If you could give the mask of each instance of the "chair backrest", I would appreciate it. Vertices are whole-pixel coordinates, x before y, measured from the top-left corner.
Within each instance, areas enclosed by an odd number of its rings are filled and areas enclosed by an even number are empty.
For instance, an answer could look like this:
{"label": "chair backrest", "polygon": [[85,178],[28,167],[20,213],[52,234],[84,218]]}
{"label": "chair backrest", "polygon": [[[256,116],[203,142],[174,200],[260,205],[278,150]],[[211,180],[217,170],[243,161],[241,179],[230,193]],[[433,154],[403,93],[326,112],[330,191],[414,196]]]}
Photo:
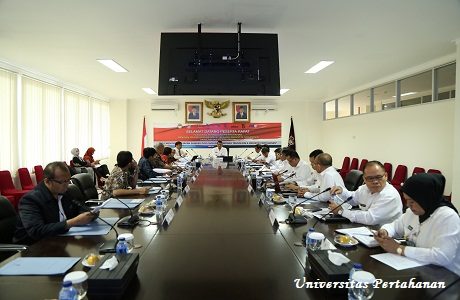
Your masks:
{"label": "chair backrest", "polygon": [[421,167],[414,167],[413,171],[412,172],[412,176],[416,174],[423,173],[425,173],[425,169]]}
{"label": "chair backrest", "polygon": [[14,190],[16,189],[13,183],[12,177],[10,172],[6,170],[2,171],[0,171],[0,192],[3,192],[7,190]]}
{"label": "chair backrest", "polygon": [[443,173],[439,170],[435,169],[429,169],[427,172],[428,173],[432,173],[441,174]]}
{"label": "chair backrest", "polygon": [[363,172],[364,170],[365,165],[368,163],[368,159],[362,159],[358,169],[359,170]]}
{"label": "chair backrest", "polygon": [[363,183],[363,172],[358,170],[350,170],[347,174],[344,180],[345,187],[350,191],[356,191]]}
{"label": "chair backrest", "polygon": [[391,179],[391,184],[396,185],[400,185],[404,183],[407,178],[407,166],[403,165],[398,165],[395,171],[395,173],[392,180]]}
{"label": "chair backrest", "polygon": [[390,183],[392,179],[392,165],[393,164],[385,162],[387,163],[384,163],[384,168],[387,174],[387,179]]}
{"label": "chair backrest", "polygon": [[72,182],[80,188],[80,190],[85,197],[85,200],[94,199],[98,199],[98,194],[97,189],[95,186],[94,181],[92,177],[89,173],[79,173],[81,174],[76,174],[72,176]]}
{"label": "chair backrest", "polygon": [[82,204],[86,201],[86,197],[85,197],[80,189],[77,185],[73,184],[69,184],[68,189],[68,191],[72,197],[72,199],[76,200]]}
{"label": "chair backrest", "polygon": [[34,184],[33,183],[28,169],[26,168],[19,168],[18,171],[18,173],[21,185],[23,190],[30,190],[34,188]]}
{"label": "chair backrest", "polygon": [[37,184],[41,182],[42,181],[44,177],[44,173],[43,168],[41,165],[36,165],[38,166],[34,166],[34,170],[36,178],[36,180]]}
{"label": "chair backrest", "polygon": [[12,243],[13,236],[15,231],[17,219],[17,215],[15,210],[13,206],[8,199],[0,195],[0,243]]}
{"label": "chair backrest", "polygon": [[350,157],[344,157],[344,158],[341,169],[340,168],[339,173],[343,179],[344,179],[346,175],[350,169]]}
{"label": "chair backrest", "polygon": [[359,160],[357,158],[353,158],[351,161],[349,170],[357,170],[358,168]]}

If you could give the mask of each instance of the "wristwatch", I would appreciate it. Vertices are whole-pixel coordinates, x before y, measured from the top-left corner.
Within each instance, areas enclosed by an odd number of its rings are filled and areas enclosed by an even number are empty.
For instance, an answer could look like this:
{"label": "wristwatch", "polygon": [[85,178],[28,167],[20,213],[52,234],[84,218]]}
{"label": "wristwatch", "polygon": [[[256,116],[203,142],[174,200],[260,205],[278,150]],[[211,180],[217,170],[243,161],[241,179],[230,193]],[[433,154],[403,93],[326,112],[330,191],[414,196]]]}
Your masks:
{"label": "wristwatch", "polygon": [[400,246],[396,249],[397,254],[401,256],[403,255],[403,248],[404,247]]}
{"label": "wristwatch", "polygon": [[343,211],[343,209],[340,209],[337,213],[339,214],[337,215],[342,215]]}

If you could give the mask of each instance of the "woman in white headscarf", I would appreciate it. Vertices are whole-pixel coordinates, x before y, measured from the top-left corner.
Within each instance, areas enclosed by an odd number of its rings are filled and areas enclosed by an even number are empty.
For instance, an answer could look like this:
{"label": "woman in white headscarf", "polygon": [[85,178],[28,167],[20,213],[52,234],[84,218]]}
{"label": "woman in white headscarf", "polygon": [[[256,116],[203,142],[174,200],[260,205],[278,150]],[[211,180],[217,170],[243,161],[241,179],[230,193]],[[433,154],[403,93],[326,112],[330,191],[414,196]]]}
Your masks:
{"label": "woman in white headscarf", "polygon": [[86,172],[90,174],[93,177],[91,178],[95,178],[95,174],[93,169],[84,159],[79,156],[80,153],[78,148],[74,148],[70,151],[73,156],[71,163],[71,167],[73,167],[77,169],[86,169]]}

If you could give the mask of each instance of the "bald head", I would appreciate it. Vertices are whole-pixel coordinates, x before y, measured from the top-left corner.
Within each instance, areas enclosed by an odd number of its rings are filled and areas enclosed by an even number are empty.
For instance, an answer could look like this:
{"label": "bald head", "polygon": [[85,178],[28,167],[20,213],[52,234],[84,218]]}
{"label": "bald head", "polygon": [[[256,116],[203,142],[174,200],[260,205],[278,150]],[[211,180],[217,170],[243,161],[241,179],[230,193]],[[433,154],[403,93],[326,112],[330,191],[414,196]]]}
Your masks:
{"label": "bald head", "polygon": [[332,166],[332,158],[330,154],[326,153],[320,153],[315,159],[315,163],[317,166],[317,170],[319,173],[331,166]]}

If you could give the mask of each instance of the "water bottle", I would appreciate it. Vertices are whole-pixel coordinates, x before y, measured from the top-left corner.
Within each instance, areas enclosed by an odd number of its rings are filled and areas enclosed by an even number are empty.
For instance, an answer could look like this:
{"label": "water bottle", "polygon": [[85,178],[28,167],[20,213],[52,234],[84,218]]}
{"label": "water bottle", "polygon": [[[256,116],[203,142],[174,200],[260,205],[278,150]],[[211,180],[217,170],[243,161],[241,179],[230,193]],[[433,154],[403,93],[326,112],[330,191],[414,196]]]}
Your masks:
{"label": "water bottle", "polygon": [[177,188],[178,192],[181,192],[182,190],[182,181],[183,183],[182,177],[182,173],[180,173],[179,175],[178,173],[177,180]]}
{"label": "water bottle", "polygon": [[64,281],[62,285],[62,287],[59,293],[59,300],[77,300],[78,298],[78,294],[75,288],[72,287],[72,282],[70,281]]}
{"label": "water bottle", "polygon": [[310,234],[313,232],[315,232],[315,229],[312,227],[308,229],[308,232],[306,242],[306,247],[307,249],[311,248],[312,240],[310,237]]}
{"label": "water bottle", "polygon": [[[357,271],[362,271],[362,264],[358,263],[354,263],[353,266],[350,271],[349,276],[349,281],[351,285],[351,283],[353,274]],[[357,299],[354,295],[353,291],[350,284],[350,288],[348,290],[348,299],[351,300],[355,300]]]}
{"label": "water bottle", "polygon": [[163,210],[164,212],[163,200],[161,199],[156,199],[155,203],[156,207],[156,219],[158,223],[162,223],[163,219]]}
{"label": "water bottle", "polygon": [[128,246],[124,237],[119,237],[118,242],[116,248],[116,254],[121,255],[127,254],[128,252]]}

